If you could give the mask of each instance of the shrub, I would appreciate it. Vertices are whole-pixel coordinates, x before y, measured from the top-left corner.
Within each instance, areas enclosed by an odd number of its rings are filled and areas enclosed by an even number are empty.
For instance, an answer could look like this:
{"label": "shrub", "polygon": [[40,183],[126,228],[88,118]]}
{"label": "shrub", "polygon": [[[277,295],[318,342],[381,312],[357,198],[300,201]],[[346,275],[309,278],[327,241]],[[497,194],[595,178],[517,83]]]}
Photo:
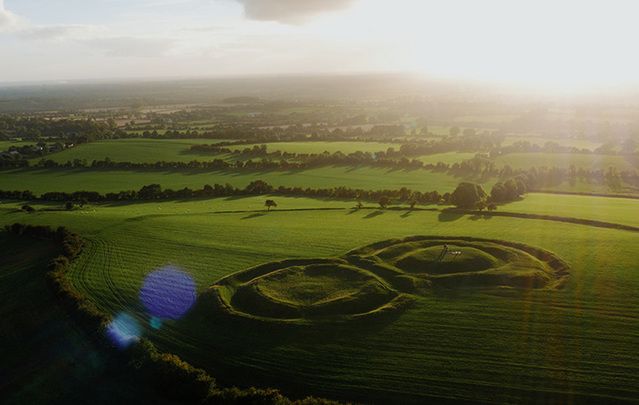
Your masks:
{"label": "shrub", "polygon": [[197,402],[204,400],[210,393],[216,381],[203,370],[196,368],[172,354],[158,352],[154,345],[146,339],[143,339],[129,350],[134,364],[143,374],[146,379],[168,398]]}
{"label": "shrub", "polygon": [[481,186],[473,183],[463,182],[462,181],[451,195],[451,202],[459,208],[472,209],[476,207],[481,201],[485,201],[486,197],[486,193]]}

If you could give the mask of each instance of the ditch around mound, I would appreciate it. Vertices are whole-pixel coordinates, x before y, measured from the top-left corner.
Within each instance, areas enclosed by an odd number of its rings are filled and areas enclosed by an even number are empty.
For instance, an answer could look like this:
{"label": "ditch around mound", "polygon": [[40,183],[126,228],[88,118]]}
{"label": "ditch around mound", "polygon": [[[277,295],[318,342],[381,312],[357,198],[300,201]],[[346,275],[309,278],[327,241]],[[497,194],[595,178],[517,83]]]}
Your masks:
{"label": "ditch around mound", "polygon": [[219,309],[230,315],[257,320],[293,323],[329,322],[376,318],[395,314],[408,306],[417,294],[422,294],[433,288],[462,289],[510,288],[515,289],[552,289],[561,287],[568,274],[569,266],[552,252],[515,242],[464,237],[415,236],[406,238],[382,241],[353,250],[339,258],[303,259],[290,259],[260,265],[228,276],[215,283],[206,294],[214,295]]}

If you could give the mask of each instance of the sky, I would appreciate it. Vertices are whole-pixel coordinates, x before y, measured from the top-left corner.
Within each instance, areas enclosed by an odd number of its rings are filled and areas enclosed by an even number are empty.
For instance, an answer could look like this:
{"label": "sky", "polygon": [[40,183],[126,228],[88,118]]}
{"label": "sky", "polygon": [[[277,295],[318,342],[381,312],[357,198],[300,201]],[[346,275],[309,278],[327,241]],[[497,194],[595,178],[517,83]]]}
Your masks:
{"label": "sky", "polygon": [[428,77],[518,84],[531,87],[576,88],[599,86],[635,86],[639,84],[639,55],[637,51],[639,2],[632,0],[0,0],[0,82],[86,80],[97,79],[202,77],[289,74],[334,74],[366,72],[414,72]]}

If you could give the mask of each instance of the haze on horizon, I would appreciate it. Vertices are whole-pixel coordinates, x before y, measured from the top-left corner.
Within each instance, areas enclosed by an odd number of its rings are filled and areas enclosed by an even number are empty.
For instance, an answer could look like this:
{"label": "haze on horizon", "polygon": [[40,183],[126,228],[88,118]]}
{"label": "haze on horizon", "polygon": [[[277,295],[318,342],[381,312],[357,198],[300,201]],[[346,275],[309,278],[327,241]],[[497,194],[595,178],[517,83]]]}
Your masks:
{"label": "haze on horizon", "polygon": [[538,89],[583,90],[613,87],[627,89],[639,84],[639,57],[634,49],[639,27],[635,22],[639,4],[631,0],[535,0],[451,0],[447,1],[415,0],[190,0],[0,0],[0,82],[186,77],[373,72],[413,72],[429,77],[503,83]]}

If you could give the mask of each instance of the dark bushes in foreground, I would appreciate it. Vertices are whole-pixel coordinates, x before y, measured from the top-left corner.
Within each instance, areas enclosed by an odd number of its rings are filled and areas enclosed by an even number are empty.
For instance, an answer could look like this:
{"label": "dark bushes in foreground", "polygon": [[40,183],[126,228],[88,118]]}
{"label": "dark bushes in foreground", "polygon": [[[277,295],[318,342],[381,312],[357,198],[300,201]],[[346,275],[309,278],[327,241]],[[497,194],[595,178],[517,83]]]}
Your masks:
{"label": "dark bushes in foreground", "polygon": [[[140,371],[142,378],[146,380],[165,396],[183,403],[225,404],[320,405],[331,405],[337,402],[309,397],[300,401],[292,401],[281,394],[278,390],[249,388],[244,390],[235,388],[224,389],[215,387],[215,380],[203,370],[194,367],[173,354],[159,352],[151,342],[143,339],[124,354],[129,357],[128,364]],[[54,290],[73,318],[81,324],[95,341],[104,347],[113,350],[112,346],[105,338],[105,329],[111,320],[109,316],[101,311],[89,300],[75,289],[66,276],[72,261],[81,253],[84,243],[81,237],[64,227],[52,228],[48,226],[28,225],[16,223],[4,227],[9,234],[39,239],[51,240],[60,244],[62,253],[51,261],[48,270],[47,276]]]}

